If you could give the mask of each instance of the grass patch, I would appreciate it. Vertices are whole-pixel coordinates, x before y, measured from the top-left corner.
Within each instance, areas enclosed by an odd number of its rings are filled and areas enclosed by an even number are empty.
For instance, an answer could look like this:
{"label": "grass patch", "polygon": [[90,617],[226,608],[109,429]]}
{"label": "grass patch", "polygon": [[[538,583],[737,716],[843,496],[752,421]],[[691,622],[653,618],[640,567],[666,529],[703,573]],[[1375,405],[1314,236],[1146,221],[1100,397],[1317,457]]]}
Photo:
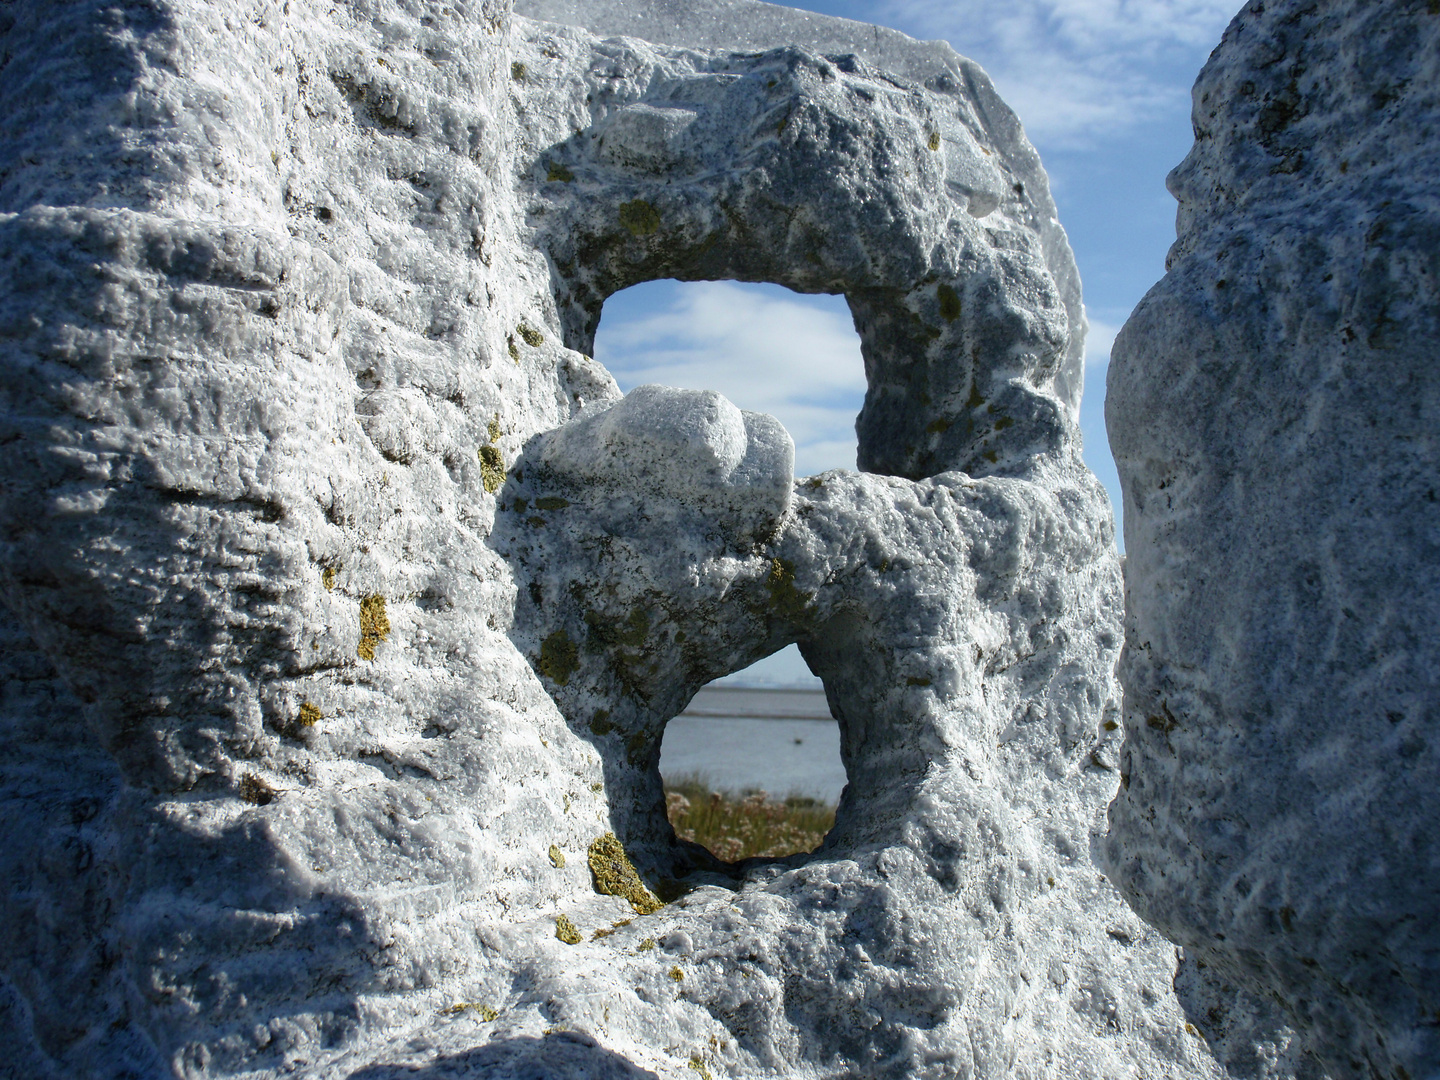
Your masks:
{"label": "grass patch", "polygon": [[819,846],[834,823],[836,808],[811,797],[793,795],[779,800],[762,791],[752,790],[735,797],[712,790],[702,777],[692,776],[665,782],[667,814],[679,838],[701,844],[721,860],[732,862],[751,857],[778,857],[812,851]]}

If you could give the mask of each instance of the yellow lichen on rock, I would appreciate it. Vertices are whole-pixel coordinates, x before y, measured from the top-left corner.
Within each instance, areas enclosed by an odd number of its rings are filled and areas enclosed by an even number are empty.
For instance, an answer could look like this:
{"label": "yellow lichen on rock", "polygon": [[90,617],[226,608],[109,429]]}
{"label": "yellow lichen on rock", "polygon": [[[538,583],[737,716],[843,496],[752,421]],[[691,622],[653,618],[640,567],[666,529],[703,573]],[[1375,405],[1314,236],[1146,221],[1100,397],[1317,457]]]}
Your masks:
{"label": "yellow lichen on rock", "polygon": [[481,464],[482,483],[486,492],[492,494],[503,485],[505,478],[505,469],[502,455],[499,449],[492,445],[486,445],[479,448],[478,454]]}
{"label": "yellow lichen on rock", "polygon": [[384,596],[370,595],[362,599],[360,605],[360,623],[361,635],[356,654],[361,658],[368,661],[374,659],[378,644],[389,637],[390,629]]}
{"label": "yellow lichen on rock", "polygon": [[312,703],[307,701],[300,706],[297,722],[302,727],[312,727],[322,719],[324,715],[319,708]]}
{"label": "yellow lichen on rock", "polygon": [[557,845],[551,844],[548,853],[551,863],[558,869],[564,868],[566,864],[566,860],[564,855]]}
{"label": "yellow lichen on rock", "polygon": [[588,849],[588,861],[596,891],[603,894],[619,896],[627,900],[638,914],[647,915],[659,910],[663,905],[644,885],[618,838],[612,833],[607,833],[593,840]]}
{"label": "yellow lichen on rock", "polygon": [[567,944],[573,945],[578,944],[583,940],[583,936],[571,919],[563,913],[555,918],[556,928],[555,933],[557,938]]}
{"label": "yellow lichen on rock", "polygon": [[497,1010],[486,1004],[473,1002],[460,1002],[441,1010],[442,1014],[452,1016],[461,1014],[469,1010],[475,1011],[483,1022],[492,1022],[497,1019],[499,1014]]}

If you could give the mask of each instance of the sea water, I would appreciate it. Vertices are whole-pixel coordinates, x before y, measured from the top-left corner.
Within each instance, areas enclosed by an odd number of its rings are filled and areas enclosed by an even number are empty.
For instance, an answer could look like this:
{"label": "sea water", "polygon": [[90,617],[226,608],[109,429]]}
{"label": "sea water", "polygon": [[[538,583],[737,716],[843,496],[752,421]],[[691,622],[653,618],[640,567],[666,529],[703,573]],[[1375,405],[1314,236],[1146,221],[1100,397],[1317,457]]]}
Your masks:
{"label": "sea water", "polygon": [[800,794],[835,804],[847,780],[840,757],[838,724],[831,716],[822,690],[768,689],[712,685],[701,690],[684,712],[669,722],[662,741],[660,771],[669,780],[700,774],[714,789],[736,794],[759,788],[776,797]]}

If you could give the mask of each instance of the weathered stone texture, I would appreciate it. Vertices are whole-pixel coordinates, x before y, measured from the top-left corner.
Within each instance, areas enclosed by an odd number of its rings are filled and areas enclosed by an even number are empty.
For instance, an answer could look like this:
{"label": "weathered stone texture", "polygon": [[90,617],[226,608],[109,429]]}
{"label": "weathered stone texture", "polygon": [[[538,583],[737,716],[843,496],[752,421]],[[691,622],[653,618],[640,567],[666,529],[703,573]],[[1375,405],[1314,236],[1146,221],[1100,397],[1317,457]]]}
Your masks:
{"label": "weathered stone texture", "polygon": [[[412,1065],[441,1075],[676,1076],[1219,1075],[1173,993],[1174,948],[1140,922],[1090,861],[1117,774],[1113,663],[1119,644],[1119,575],[1104,492],[1081,464],[1075,422],[1083,332],[1077,277],[1032,148],[979,69],[942,48],[875,32],[849,53],[828,45],[856,27],[744,1],[704,9],[711,41],[649,43],[512,17],[502,3],[122,2],[51,4],[5,4],[0,119],[0,584],[3,595],[1,1014],[17,1026],[16,1051],[68,1078],[126,1075],[392,1077]],[[870,376],[857,471],[795,481],[791,442],[778,424],[711,395],[646,388],[625,398],[586,352],[606,294],[663,275],[751,278],[848,296]],[[826,683],[851,779],[836,828],[817,854],[736,867],[677,843],[665,820],[656,765],[663,726],[701,685],[796,640]]]}
{"label": "weathered stone texture", "polygon": [[1216,1038],[1255,1019],[1233,993],[1282,1005],[1283,1019],[1334,1075],[1429,1076],[1440,1070],[1440,847],[1440,744],[1435,737],[1440,694],[1440,456],[1440,8],[1417,0],[1271,2],[1246,4],[1201,74],[1194,93],[1195,148],[1169,179],[1181,207],[1168,272],[1127,322],[1113,351],[1106,416],[1125,494],[1127,629],[1121,672],[1126,702],[1125,783],[1110,811],[1109,859],[1116,882],[1146,920],[1185,947],[1197,994],[1212,1001],[1194,1020]]}

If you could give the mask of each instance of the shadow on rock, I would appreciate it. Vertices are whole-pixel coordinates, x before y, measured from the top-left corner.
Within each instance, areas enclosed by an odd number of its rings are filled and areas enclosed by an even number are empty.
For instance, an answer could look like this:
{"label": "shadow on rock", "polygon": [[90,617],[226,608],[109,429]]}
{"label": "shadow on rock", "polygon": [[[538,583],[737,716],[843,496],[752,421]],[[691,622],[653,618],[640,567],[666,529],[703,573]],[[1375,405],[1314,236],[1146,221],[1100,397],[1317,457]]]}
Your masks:
{"label": "shadow on rock", "polygon": [[621,1055],[606,1049],[589,1036],[573,1032],[561,1032],[538,1037],[526,1036],[497,1040],[456,1055],[441,1058],[424,1065],[374,1065],[352,1074],[347,1080],[399,1080],[416,1077],[428,1080],[482,1078],[489,1080],[659,1080],[656,1073],[640,1068]]}

